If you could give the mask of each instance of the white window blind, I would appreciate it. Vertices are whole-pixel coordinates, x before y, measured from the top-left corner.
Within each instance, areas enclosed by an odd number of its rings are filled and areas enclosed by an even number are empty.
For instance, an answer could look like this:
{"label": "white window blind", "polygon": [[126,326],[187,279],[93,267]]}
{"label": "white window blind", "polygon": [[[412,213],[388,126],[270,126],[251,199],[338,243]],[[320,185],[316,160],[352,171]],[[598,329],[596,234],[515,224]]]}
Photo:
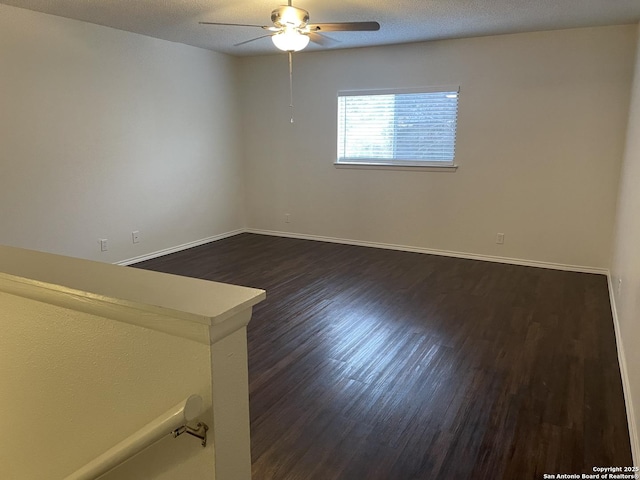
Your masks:
{"label": "white window blind", "polygon": [[360,163],[402,165],[454,165],[459,89],[455,86],[442,89],[424,89],[407,91],[345,92],[338,93],[338,163]]}

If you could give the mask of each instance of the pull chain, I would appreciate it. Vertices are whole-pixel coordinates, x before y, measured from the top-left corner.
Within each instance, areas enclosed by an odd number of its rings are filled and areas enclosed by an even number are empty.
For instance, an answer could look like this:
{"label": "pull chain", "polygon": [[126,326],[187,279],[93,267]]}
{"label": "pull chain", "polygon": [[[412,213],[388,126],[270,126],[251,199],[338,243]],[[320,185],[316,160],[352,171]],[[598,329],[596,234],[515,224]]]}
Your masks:
{"label": "pull chain", "polygon": [[294,121],[293,116],[293,87],[292,66],[292,52],[290,51],[288,52],[289,68],[289,76],[290,98],[290,112],[291,116],[290,121],[293,125]]}

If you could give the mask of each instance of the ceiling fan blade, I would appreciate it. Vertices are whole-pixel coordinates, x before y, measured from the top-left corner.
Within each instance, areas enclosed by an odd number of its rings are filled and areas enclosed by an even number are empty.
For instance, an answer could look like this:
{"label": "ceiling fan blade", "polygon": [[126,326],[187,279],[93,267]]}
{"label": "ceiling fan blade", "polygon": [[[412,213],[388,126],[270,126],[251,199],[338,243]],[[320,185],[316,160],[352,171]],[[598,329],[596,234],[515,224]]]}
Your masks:
{"label": "ceiling fan blade", "polygon": [[202,21],[198,23],[204,25],[211,25],[232,26],[253,27],[255,27],[265,29],[270,29],[274,27],[270,26],[265,26],[249,24],[224,23],[216,22],[206,22]]}
{"label": "ceiling fan blade", "polygon": [[311,32],[307,35],[310,37],[310,41],[319,45],[328,47],[342,42],[317,32]]}
{"label": "ceiling fan blade", "polygon": [[329,23],[310,24],[308,27],[311,32],[340,31],[378,31],[380,28],[380,23],[373,21],[369,22],[351,22]]}
{"label": "ceiling fan blade", "polygon": [[263,35],[252,39],[235,44],[233,45],[236,46],[240,46],[257,40],[268,37],[272,37],[274,35],[272,34],[266,34],[268,35]]}

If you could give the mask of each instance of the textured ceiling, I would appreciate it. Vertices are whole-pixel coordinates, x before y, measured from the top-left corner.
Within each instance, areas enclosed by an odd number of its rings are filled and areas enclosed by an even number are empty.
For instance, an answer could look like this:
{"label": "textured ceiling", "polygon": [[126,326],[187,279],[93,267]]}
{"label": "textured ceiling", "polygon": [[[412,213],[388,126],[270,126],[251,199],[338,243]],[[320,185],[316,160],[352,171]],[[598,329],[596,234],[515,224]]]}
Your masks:
{"label": "textured ceiling", "polygon": [[[294,0],[294,6],[309,10],[311,23],[376,20],[382,25],[379,32],[333,32],[329,35],[334,41],[327,48],[312,44],[307,49],[345,48],[530,31],[606,25],[635,23],[640,21],[640,0],[401,0],[391,1],[369,0]],[[234,44],[265,34],[259,28],[198,25],[199,21],[271,25],[270,14],[275,7],[286,2],[281,0],[0,0],[0,3],[79,20],[235,55],[252,55],[278,52],[268,37],[234,48]]]}

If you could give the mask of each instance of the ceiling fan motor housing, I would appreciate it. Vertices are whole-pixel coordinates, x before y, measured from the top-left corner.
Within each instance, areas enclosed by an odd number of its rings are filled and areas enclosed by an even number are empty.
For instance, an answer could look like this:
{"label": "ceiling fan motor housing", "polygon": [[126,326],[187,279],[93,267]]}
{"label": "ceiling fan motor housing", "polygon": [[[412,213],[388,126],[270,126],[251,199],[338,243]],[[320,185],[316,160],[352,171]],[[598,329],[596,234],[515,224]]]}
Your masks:
{"label": "ceiling fan motor housing", "polygon": [[280,27],[298,28],[303,27],[309,22],[309,13],[305,10],[290,6],[281,6],[271,12],[271,19],[275,26]]}

